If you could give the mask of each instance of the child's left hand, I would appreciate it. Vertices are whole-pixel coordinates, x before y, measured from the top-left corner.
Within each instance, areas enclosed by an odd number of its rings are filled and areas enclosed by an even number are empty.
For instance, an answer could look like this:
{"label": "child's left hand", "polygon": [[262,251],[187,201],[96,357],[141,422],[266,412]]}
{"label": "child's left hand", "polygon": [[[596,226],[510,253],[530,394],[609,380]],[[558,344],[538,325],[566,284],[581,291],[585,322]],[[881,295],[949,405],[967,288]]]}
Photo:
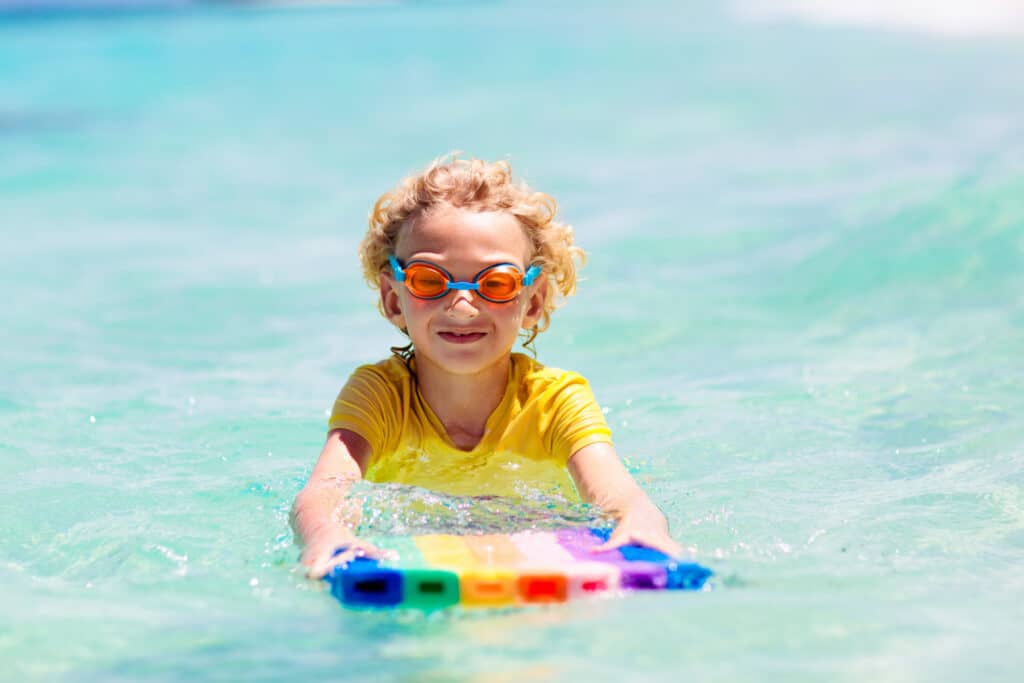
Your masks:
{"label": "child's left hand", "polygon": [[618,522],[608,541],[594,548],[594,552],[606,551],[630,544],[642,545],[662,552],[672,557],[679,557],[682,552],[681,546],[669,536],[667,519],[634,481],[610,444],[599,442],[584,447],[572,456],[568,464],[569,471],[584,500],[596,504],[615,517]]}
{"label": "child's left hand", "polygon": [[615,549],[624,545],[640,545],[660,551],[674,558],[681,557],[682,547],[669,536],[664,517],[658,509],[645,498],[643,501],[635,505],[621,517],[608,541],[594,548],[592,552],[598,552]]}

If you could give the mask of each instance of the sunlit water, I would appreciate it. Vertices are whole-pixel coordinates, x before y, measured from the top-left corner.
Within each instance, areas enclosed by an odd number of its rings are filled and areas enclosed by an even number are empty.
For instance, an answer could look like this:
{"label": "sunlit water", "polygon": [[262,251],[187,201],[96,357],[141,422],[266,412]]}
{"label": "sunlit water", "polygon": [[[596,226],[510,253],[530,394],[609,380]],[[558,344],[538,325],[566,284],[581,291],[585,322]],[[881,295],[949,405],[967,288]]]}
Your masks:
{"label": "sunlit water", "polygon": [[[1015,680],[1024,659],[1024,174],[1024,41],[1002,32],[950,36],[885,25],[803,24],[798,13],[778,16],[650,4],[619,10],[476,2],[271,10],[191,9],[140,14],[0,16],[0,502],[0,670],[11,679],[503,681],[739,680],[942,681]],[[333,396],[355,365],[381,358],[399,337],[377,313],[354,256],[372,200],[404,174],[451,149],[510,161],[532,184],[555,195],[591,256],[580,291],[539,341],[540,360],[588,375],[607,413],[620,451],[694,557],[717,571],[709,593],[658,595],[509,613],[412,617],[347,612],[299,571],[286,513],[318,453]],[[593,519],[595,511],[533,499],[519,506],[367,485],[367,528],[376,534]]]}

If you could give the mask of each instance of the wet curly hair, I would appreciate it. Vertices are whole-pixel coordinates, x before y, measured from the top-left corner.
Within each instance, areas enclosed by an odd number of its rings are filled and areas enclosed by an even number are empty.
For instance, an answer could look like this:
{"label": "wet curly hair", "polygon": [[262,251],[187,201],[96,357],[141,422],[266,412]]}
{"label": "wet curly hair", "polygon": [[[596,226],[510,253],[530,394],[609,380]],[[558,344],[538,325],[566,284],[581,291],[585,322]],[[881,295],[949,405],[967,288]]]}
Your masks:
{"label": "wet curly hair", "polygon": [[507,211],[517,219],[533,246],[528,264],[543,266],[542,276],[550,280],[543,312],[537,323],[524,333],[523,345],[528,348],[540,332],[548,328],[552,311],[566,298],[575,293],[578,267],[585,261],[585,251],[574,244],[573,227],[556,220],[557,203],[550,195],[534,191],[521,181],[513,182],[510,164],[504,161],[488,162],[477,159],[460,159],[456,152],[434,160],[424,171],[406,178],[377,200],[370,215],[368,230],[360,245],[359,252],[364,277],[371,288],[379,288],[378,276],[388,268],[388,256],[393,253],[403,226],[436,208],[449,207],[481,212]]}

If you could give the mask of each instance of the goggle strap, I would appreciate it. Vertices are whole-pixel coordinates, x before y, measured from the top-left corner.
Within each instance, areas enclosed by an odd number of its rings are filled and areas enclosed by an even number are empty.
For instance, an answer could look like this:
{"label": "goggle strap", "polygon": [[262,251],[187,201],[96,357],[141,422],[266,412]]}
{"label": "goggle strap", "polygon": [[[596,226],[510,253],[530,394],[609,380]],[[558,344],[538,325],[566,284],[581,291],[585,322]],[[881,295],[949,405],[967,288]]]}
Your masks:
{"label": "goggle strap", "polygon": [[405,272],[394,255],[392,253],[388,258],[396,280],[400,282],[404,282],[406,278]]}
{"label": "goggle strap", "polygon": [[542,272],[542,267],[537,265],[531,265],[523,276],[523,285],[528,286],[532,285],[534,280]]}

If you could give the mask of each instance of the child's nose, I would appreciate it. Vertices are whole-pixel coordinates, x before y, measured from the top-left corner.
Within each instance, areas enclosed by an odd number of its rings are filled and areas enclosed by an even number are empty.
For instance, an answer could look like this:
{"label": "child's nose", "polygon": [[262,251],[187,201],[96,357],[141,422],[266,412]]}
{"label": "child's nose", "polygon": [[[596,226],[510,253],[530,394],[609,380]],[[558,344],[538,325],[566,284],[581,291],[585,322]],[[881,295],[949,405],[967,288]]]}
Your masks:
{"label": "child's nose", "polygon": [[474,317],[478,314],[478,310],[475,304],[472,291],[466,290],[454,290],[451,295],[451,299],[448,308],[448,312],[451,316],[464,319]]}

